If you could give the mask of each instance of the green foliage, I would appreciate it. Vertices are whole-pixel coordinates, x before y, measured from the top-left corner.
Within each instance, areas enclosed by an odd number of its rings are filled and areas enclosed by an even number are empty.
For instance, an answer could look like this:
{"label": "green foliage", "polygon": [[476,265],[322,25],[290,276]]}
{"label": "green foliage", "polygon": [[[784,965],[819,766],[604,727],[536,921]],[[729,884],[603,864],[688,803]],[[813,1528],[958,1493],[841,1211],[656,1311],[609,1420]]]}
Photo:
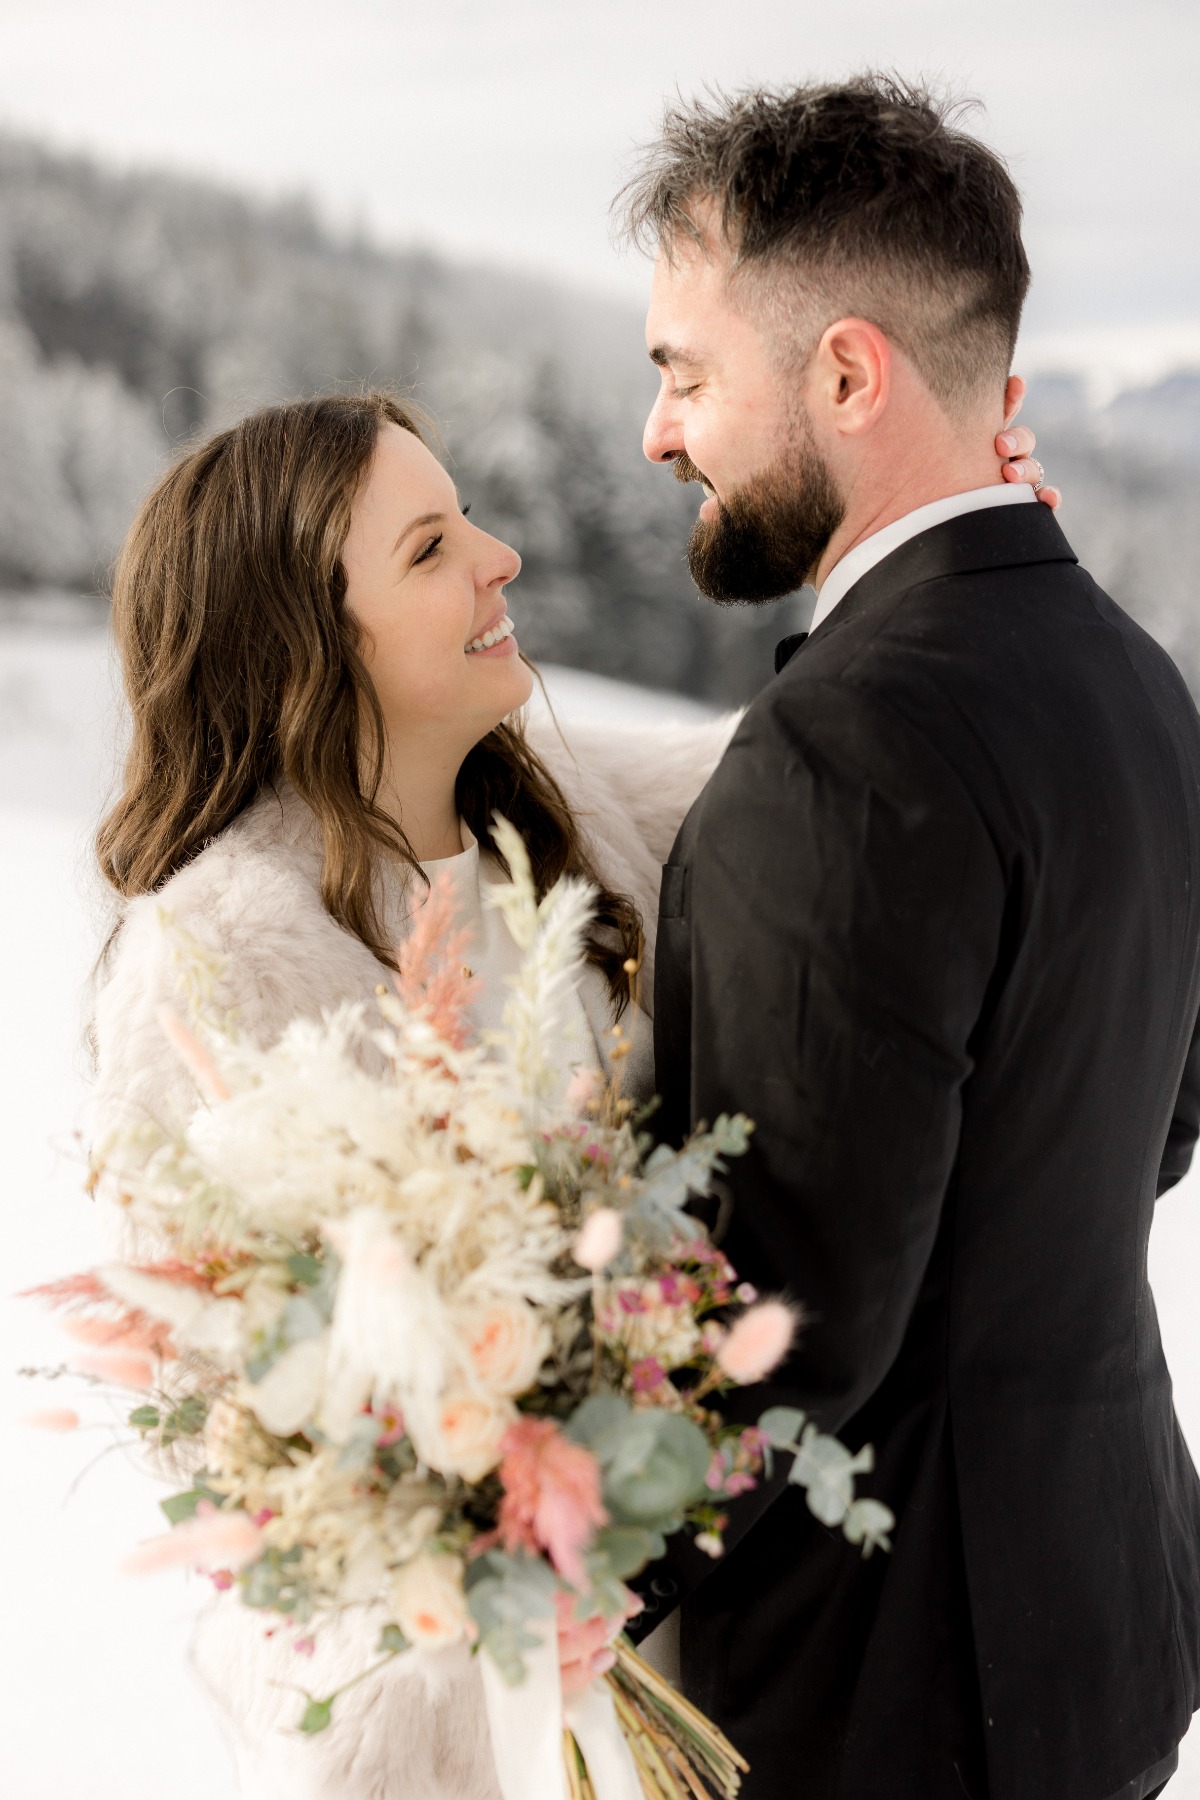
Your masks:
{"label": "green foliage", "polygon": [[700,1130],[678,1150],[664,1143],[655,1148],[645,1162],[643,1183],[630,1210],[637,1235],[650,1246],[665,1251],[676,1238],[696,1236],[697,1222],[687,1211],[689,1197],[708,1194],[715,1176],[724,1170],[724,1157],[744,1154],[754,1125],[742,1115],[722,1115],[711,1130]]}
{"label": "green foliage", "polygon": [[466,1584],[468,1606],[479,1633],[479,1648],[491,1655],[506,1684],[517,1687],[525,1675],[524,1651],[535,1648],[540,1639],[526,1627],[528,1619],[553,1616],[557,1580],[553,1572],[544,1560],[493,1550],[474,1560],[467,1569]]}
{"label": "green foliage", "polygon": [[191,1489],[168,1497],[159,1503],[161,1510],[173,1526],[193,1517],[200,1503],[205,1500],[218,1507],[224,1505],[224,1496],[206,1485],[201,1477]]}
{"label": "green foliage", "polygon": [[210,1404],[205,1396],[197,1394],[185,1398],[165,1416],[162,1422],[161,1442],[165,1447],[179,1439],[198,1435],[204,1430]]}
{"label": "green foliage", "polygon": [[398,1654],[409,1648],[409,1642],[398,1625],[389,1623],[383,1627],[377,1648],[378,1653],[392,1655]]}
{"label": "green foliage", "polygon": [[322,1700],[309,1698],[305,1711],[299,1724],[299,1729],[306,1734],[316,1734],[326,1729],[331,1722],[334,1702],[333,1697]]}
{"label": "green foliage", "polygon": [[310,1617],[313,1609],[307,1586],[301,1570],[302,1551],[297,1545],[284,1550],[272,1548],[242,1572],[240,1579],[243,1600],[246,1605],[259,1609],[280,1611],[301,1621]]}
{"label": "green foliage", "polygon": [[160,1414],[157,1407],[148,1404],[138,1406],[129,1413],[127,1422],[144,1436],[149,1432],[157,1429],[160,1421]]}
{"label": "green foliage", "polygon": [[591,1450],[602,1468],[604,1502],[614,1523],[666,1534],[680,1528],[687,1507],[704,1497],[711,1452],[707,1438],[697,1425],[681,1415],[650,1409],[635,1409],[615,1394],[596,1394],[586,1399],[567,1422],[568,1435]]}

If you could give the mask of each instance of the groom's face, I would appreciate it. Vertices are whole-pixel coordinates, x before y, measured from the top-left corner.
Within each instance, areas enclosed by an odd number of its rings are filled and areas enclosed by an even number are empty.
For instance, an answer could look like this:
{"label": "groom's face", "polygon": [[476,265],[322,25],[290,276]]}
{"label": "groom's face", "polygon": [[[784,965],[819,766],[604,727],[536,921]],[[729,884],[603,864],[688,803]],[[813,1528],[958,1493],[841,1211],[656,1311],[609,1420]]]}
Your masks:
{"label": "groom's face", "polygon": [[679,480],[700,482],[705,492],[689,546],[689,566],[700,591],[719,601],[769,600],[797,589],[813,571],[845,511],[836,483],[816,442],[803,395],[803,370],[793,368],[750,309],[733,303],[728,289],[728,253],[710,241],[706,251],[685,241],[657,260],[647,321],[647,346],[661,376],[660,392],[647,421],[643,448],[650,461],[672,463]]}

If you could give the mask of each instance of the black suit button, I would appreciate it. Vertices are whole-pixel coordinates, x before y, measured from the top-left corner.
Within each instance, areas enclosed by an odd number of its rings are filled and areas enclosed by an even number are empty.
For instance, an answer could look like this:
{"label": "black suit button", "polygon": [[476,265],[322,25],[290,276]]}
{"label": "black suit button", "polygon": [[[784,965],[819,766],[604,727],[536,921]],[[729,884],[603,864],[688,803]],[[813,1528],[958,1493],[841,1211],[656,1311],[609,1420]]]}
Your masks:
{"label": "black suit button", "polygon": [[657,1577],[651,1581],[651,1593],[660,1598],[672,1598],[678,1594],[678,1584],[674,1579],[667,1577]]}

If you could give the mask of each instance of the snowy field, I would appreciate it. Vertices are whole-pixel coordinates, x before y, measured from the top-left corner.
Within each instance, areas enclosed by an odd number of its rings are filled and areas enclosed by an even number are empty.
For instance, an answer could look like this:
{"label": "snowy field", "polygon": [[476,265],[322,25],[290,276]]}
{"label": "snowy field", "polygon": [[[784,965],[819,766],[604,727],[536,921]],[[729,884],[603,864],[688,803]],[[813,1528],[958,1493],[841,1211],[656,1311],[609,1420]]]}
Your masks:
{"label": "snowy field", "polygon": [[[120,1578],[115,1567],[128,1546],[162,1528],[155,1487],[132,1468],[101,1426],[86,1439],[31,1434],[19,1421],[32,1407],[69,1402],[65,1388],[21,1379],[18,1366],[55,1364],[63,1344],[33,1305],[6,1297],[99,1257],[99,1235],[81,1188],[82,1156],[75,1134],[87,1082],[82,1027],[86,981],[104,932],[104,904],[88,873],[90,829],[113,778],[116,706],[105,637],[65,618],[56,629],[11,623],[0,630],[0,928],[4,946],[4,1044],[0,1054],[0,1121],[3,1125],[5,1272],[0,1310],[0,1426],[6,1451],[2,1506],[4,1630],[0,1634],[0,1796],[21,1800],[236,1800],[232,1761],[184,1662],[188,1632],[207,1585],[196,1579],[158,1577],[150,1586]],[[1183,1423],[1192,1445],[1200,1446],[1200,1348],[1192,1296],[1200,1276],[1200,1175],[1162,1202],[1151,1248],[1152,1275]],[[559,716],[628,720],[697,715],[701,708],[565,671],[549,671],[548,684]],[[1170,1792],[1172,1800],[1200,1800],[1199,1733]]]}

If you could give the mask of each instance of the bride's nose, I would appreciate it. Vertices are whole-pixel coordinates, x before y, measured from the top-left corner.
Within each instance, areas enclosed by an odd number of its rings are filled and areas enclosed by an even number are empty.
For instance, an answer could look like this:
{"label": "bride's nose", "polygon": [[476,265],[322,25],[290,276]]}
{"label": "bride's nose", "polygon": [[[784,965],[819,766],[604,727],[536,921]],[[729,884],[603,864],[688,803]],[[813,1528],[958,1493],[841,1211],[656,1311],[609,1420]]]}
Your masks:
{"label": "bride's nose", "polygon": [[485,587],[500,587],[515,579],[521,570],[522,560],[519,554],[511,547],[499,540],[489,538],[485,554],[481,561],[479,584]]}

